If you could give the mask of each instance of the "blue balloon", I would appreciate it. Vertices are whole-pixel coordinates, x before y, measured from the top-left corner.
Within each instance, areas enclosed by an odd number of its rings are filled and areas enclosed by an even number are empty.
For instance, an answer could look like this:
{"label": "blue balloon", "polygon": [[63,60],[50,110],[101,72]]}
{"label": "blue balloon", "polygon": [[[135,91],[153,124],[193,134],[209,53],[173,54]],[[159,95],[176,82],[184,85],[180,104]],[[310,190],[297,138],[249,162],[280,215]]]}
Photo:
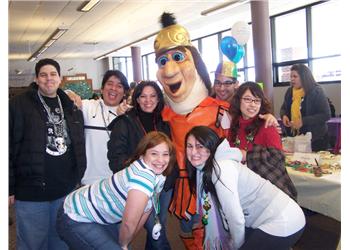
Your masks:
{"label": "blue balloon", "polygon": [[227,36],[223,38],[222,39],[220,43],[220,47],[223,54],[231,61],[236,57],[238,50],[239,45],[238,45],[236,40],[233,37]]}
{"label": "blue balloon", "polygon": [[237,52],[235,56],[232,60],[233,62],[237,64],[241,59],[242,58],[244,57],[245,53],[244,47],[242,45],[238,45]]}

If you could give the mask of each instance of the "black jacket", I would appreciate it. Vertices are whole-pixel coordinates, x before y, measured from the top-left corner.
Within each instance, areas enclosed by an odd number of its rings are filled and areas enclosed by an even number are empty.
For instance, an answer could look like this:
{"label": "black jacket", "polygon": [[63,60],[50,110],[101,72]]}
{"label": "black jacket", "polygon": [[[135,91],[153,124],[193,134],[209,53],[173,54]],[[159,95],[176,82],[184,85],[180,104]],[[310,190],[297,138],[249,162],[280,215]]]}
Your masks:
{"label": "black jacket", "polygon": [[[135,151],[137,145],[144,136],[144,131],[139,122],[135,109],[133,109],[123,115],[119,116],[112,121],[108,128],[112,130],[110,139],[108,142],[108,151],[107,155],[109,162],[109,166],[113,173],[117,172],[125,168],[125,162]],[[156,130],[162,132],[166,134],[171,138],[170,132],[170,128],[167,122],[160,119],[158,119],[155,124]],[[173,181],[175,180],[177,171],[176,171],[174,166],[174,170],[171,175],[172,176],[168,176],[164,188],[166,191],[173,186]]]}
{"label": "black jacket", "polygon": [[[28,192],[29,189],[42,191],[45,190],[45,171],[50,166],[45,166],[47,131],[46,125],[47,117],[43,107],[37,94],[37,85],[33,82],[26,92],[11,99],[9,103],[9,195],[15,195],[15,197],[24,200],[35,200],[36,194]],[[83,126],[84,125],[82,113],[62,90],[58,88],[57,93],[61,100],[65,118],[67,123],[71,143],[72,155],[75,162],[74,167],[75,178],[71,178],[77,183],[80,182],[86,168],[85,142]],[[64,176],[59,177],[64,179]]]}
{"label": "black jacket", "polygon": [[[301,109],[302,121],[303,125],[300,129],[300,132],[304,134],[307,132],[312,132],[312,141],[322,140],[328,133],[328,127],[326,122],[330,119],[330,110],[329,106],[328,101],[321,86],[316,85],[310,92],[306,94],[302,101],[300,109]],[[281,119],[286,114],[290,120],[291,118],[292,92],[292,86],[286,92],[284,100],[280,112]]]}

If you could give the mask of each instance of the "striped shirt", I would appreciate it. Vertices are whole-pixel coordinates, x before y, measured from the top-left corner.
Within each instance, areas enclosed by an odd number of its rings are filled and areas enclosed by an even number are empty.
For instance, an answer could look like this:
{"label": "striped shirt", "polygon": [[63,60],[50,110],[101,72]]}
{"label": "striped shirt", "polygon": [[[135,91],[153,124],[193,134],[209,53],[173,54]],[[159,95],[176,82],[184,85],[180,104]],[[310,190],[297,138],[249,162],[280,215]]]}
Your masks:
{"label": "striped shirt", "polygon": [[111,224],[120,222],[124,212],[128,191],[133,189],[138,190],[146,194],[149,199],[144,210],[145,212],[152,208],[152,195],[159,195],[164,185],[165,179],[164,175],[155,175],[153,171],[141,160],[137,160],[128,167],[114,174],[112,177],[98,181],[93,184],[81,187],[81,188],[69,194],[66,198],[64,204],[64,211],[69,217],[75,221],[82,222],[93,222],[101,224]]}

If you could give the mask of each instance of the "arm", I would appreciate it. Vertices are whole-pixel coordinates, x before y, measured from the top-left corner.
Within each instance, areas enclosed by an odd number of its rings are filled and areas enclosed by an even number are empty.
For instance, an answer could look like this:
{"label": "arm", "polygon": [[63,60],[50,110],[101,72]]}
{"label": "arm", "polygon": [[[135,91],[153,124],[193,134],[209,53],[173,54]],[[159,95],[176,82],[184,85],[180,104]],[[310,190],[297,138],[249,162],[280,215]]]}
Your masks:
{"label": "arm", "polygon": [[80,110],[82,107],[82,102],[81,97],[71,90],[68,89],[64,91],[68,96]]}
{"label": "arm", "polygon": [[9,102],[9,204],[13,204],[15,200],[14,192],[15,186],[15,164],[19,149],[23,139],[24,135],[24,122],[23,111],[19,109],[20,103],[20,99],[15,98]]}
{"label": "arm", "polygon": [[117,117],[111,133],[110,139],[107,144],[108,148],[107,156],[109,161],[109,166],[111,170],[115,173],[125,168],[124,163],[130,156],[131,152],[129,152],[130,144],[129,130],[126,118]]}
{"label": "arm", "polygon": [[[231,236],[234,243],[234,249],[238,249],[244,242],[245,232],[245,220],[242,207],[241,207],[239,194],[238,191],[238,175],[237,166],[239,163],[231,160],[219,161],[221,170],[220,179],[219,181],[214,182],[219,201],[221,205],[229,226]],[[212,176],[215,176],[214,171]]]}
{"label": "arm", "polygon": [[133,238],[136,234],[138,229],[144,224],[148,216],[150,211],[145,214],[144,211],[145,208],[149,199],[147,195],[141,191],[133,189],[128,192],[125,208],[119,233],[119,242],[120,246],[124,249],[128,246]]}
{"label": "arm", "polygon": [[308,102],[309,103],[313,105],[312,110],[312,114],[306,114],[306,115],[302,117],[302,125],[316,125],[321,123],[325,123],[326,121],[330,119],[330,109],[329,104],[327,98],[324,93],[323,89],[320,87],[316,87],[318,88],[314,90],[315,92],[314,94]]}

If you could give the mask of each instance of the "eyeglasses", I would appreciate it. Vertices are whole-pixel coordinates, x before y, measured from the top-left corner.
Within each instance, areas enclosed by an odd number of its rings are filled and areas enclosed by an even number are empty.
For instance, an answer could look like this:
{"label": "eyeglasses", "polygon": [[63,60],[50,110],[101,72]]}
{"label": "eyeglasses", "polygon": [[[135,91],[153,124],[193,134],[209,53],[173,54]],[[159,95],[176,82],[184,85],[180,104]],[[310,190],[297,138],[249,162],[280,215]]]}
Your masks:
{"label": "eyeglasses", "polygon": [[253,102],[255,103],[253,104],[260,105],[262,101],[261,99],[255,99],[248,97],[243,97],[242,99],[245,103],[249,103],[249,104]]}
{"label": "eyeglasses", "polygon": [[218,80],[214,80],[214,85],[220,86],[224,85],[222,86],[232,86],[230,85],[235,84],[238,82],[235,80],[230,81],[230,80],[222,82]]}

